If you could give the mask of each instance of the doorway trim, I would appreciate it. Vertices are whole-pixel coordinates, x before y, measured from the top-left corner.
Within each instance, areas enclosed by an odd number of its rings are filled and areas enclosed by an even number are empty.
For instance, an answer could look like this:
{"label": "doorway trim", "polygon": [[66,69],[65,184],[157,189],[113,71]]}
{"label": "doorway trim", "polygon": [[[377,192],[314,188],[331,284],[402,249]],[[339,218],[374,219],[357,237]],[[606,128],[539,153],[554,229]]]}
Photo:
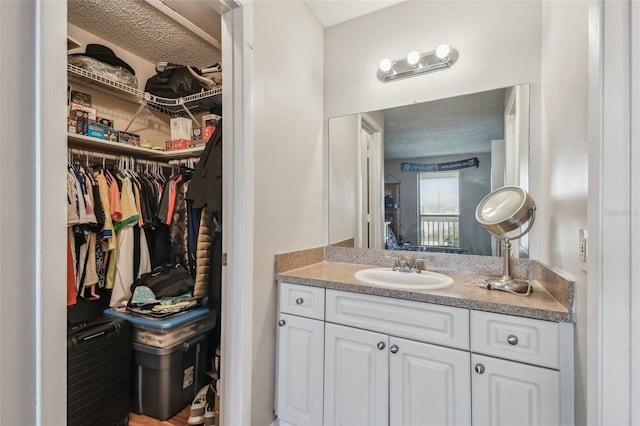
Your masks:
{"label": "doorway trim", "polygon": [[[361,242],[365,238],[366,226],[368,222],[367,247],[361,246],[365,248],[380,249],[384,248],[384,211],[382,207],[384,196],[384,181],[383,177],[384,153],[381,127],[369,114],[361,113],[359,119],[360,132],[365,131],[369,136],[368,146],[363,148],[362,136],[360,140],[361,186],[362,192],[368,191],[368,197],[361,193],[362,211],[361,217],[363,222],[360,227],[362,234]],[[364,200],[368,203],[368,215],[365,210]]]}

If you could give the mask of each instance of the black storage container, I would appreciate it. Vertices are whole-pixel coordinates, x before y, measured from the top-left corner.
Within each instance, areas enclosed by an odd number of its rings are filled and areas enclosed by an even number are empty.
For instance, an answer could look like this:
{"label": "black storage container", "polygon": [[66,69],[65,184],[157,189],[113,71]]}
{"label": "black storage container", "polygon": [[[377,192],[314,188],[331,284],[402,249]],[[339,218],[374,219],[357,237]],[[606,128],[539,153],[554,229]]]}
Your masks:
{"label": "black storage container", "polygon": [[162,420],[168,419],[176,414],[187,405],[191,403],[196,394],[207,382],[206,370],[207,366],[208,333],[203,332],[189,338],[169,348],[161,348],[133,342],[134,354],[134,381],[133,412],[146,415]]}
{"label": "black storage container", "polygon": [[100,426],[127,425],[130,408],[132,380],[131,376],[132,356],[131,325],[126,320],[103,317],[77,330],[68,332],[67,345],[67,426],[75,426]]}

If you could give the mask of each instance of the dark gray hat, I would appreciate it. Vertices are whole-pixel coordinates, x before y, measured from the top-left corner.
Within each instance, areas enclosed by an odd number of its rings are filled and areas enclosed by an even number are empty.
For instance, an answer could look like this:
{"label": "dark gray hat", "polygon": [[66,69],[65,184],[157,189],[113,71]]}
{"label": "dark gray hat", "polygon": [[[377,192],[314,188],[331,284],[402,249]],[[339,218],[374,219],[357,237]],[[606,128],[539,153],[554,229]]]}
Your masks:
{"label": "dark gray hat", "polygon": [[108,64],[123,67],[127,69],[135,76],[135,72],[131,66],[121,59],[117,57],[113,51],[109,48],[103,45],[97,44],[87,44],[86,48],[85,53],[78,53],[73,56],[78,55],[87,56]]}

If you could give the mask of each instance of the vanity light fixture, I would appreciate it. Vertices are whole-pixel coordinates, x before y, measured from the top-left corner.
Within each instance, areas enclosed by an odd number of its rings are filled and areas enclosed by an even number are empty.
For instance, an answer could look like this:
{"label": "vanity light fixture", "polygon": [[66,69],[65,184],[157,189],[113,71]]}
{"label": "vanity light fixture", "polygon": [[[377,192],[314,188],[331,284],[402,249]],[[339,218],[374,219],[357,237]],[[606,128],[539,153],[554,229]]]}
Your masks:
{"label": "vanity light fixture", "polygon": [[420,58],[420,53],[414,50],[408,53],[406,61],[411,67],[415,67],[418,65]]}
{"label": "vanity light fixture", "polygon": [[381,61],[379,67],[377,74],[377,78],[384,83],[396,80],[415,76],[424,73],[436,71],[448,68],[454,64],[458,58],[458,51],[445,44],[441,44],[436,50],[423,53],[420,53],[414,50],[409,53],[406,58],[392,61],[386,58]]}
{"label": "vanity light fixture", "polygon": [[387,58],[384,58],[380,63],[379,68],[383,73],[387,73],[391,70],[392,64],[391,60]]}

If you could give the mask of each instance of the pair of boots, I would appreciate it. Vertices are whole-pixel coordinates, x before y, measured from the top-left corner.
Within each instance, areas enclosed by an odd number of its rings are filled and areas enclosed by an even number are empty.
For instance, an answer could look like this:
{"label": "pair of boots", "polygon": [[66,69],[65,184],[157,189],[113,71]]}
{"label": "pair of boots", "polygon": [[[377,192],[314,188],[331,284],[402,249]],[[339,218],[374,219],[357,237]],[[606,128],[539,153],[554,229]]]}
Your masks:
{"label": "pair of boots", "polygon": [[190,411],[190,416],[188,420],[188,425],[195,426],[195,425],[214,426],[215,408],[215,390],[212,384],[208,384],[198,391],[192,403]]}

